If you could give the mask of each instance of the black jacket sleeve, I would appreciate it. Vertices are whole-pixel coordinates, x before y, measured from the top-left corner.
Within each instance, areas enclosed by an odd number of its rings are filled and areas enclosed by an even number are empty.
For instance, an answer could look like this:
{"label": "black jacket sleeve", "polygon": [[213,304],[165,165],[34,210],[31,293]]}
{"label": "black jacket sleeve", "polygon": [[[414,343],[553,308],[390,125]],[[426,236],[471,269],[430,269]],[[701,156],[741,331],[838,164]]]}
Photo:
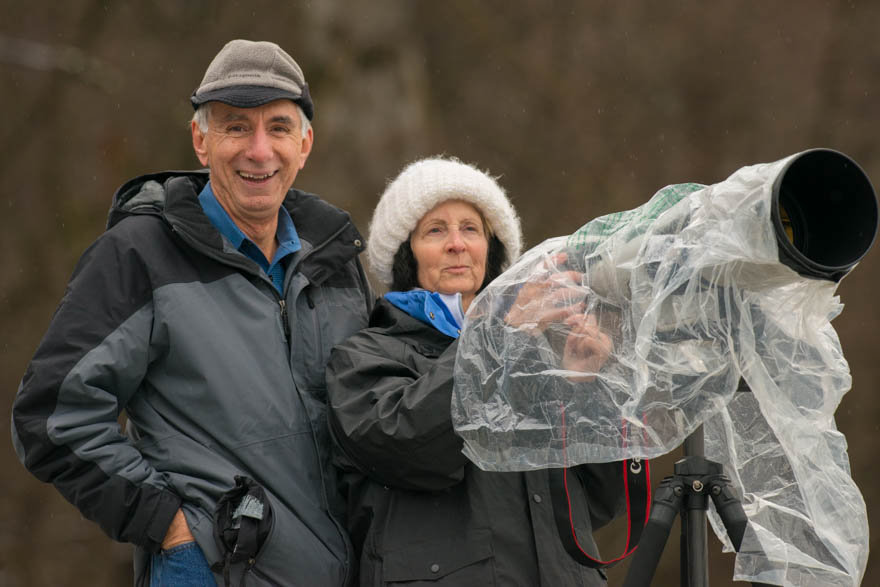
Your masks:
{"label": "black jacket sleeve", "polygon": [[118,418],[128,398],[136,391],[148,363],[151,320],[151,287],[132,244],[108,233],[96,242],[81,258],[61,303],[22,380],[12,409],[12,437],[19,459],[39,480],[50,483],[87,518],[96,522],[112,538],[157,551],[180,502],[180,497],[166,488],[162,476],[149,465],[119,427]]}
{"label": "black jacket sleeve", "polygon": [[334,349],[327,370],[327,381],[331,429],[339,450],[344,456],[349,468],[353,467],[378,482],[394,488],[435,491],[454,485],[462,480],[467,459],[461,454],[462,440],[453,431],[450,408],[457,343],[453,343],[437,357],[422,356],[411,347],[388,336],[364,331]]}

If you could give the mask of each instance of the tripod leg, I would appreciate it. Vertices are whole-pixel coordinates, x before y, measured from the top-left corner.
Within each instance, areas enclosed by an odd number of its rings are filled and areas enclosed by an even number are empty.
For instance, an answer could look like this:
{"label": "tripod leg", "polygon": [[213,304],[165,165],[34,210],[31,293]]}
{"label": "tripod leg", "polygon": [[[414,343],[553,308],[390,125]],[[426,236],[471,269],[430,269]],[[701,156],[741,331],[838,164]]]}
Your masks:
{"label": "tripod leg", "polygon": [[689,573],[683,571],[689,568],[688,546],[687,542],[688,538],[687,531],[687,511],[682,509],[681,516],[681,527],[679,543],[679,565],[680,573],[679,575],[680,587],[689,587]]}
{"label": "tripod leg", "polygon": [[[706,500],[698,498],[692,494],[688,496],[688,504],[682,519],[682,558],[681,573],[683,585],[687,587],[707,587],[709,583],[708,579],[707,548],[707,539]],[[695,501],[699,503],[690,504]]]}
{"label": "tripod leg", "polygon": [[702,425],[684,440],[685,458],[675,464],[676,473],[688,475],[690,491],[685,500],[686,509],[682,510],[681,571],[681,583],[683,587],[708,587],[708,577],[706,512],[708,507],[708,497],[702,482],[696,480],[712,473],[713,463],[705,459],[705,449],[703,427]]}
{"label": "tripod leg", "polygon": [[681,508],[685,492],[681,482],[672,477],[667,477],[658,487],[651,505],[651,512],[631,563],[623,587],[649,587],[675,519]]}
{"label": "tripod leg", "polygon": [[716,510],[726,530],[735,550],[739,553],[747,524],[747,518],[740,502],[727,483],[726,477],[712,484],[709,489]]}
{"label": "tripod leg", "polygon": [[[748,521],[741,503],[729,486],[729,481],[726,477],[722,477],[710,484],[709,491],[716,510],[736,552],[740,552],[741,547]],[[752,582],[753,587],[771,587],[765,584]]]}

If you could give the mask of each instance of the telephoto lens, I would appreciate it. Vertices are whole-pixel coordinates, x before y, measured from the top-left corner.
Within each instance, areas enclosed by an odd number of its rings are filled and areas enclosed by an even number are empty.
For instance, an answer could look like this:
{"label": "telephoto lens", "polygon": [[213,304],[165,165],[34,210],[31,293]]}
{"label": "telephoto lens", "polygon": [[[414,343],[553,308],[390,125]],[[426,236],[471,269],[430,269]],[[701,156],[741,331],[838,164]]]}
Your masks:
{"label": "telephoto lens", "polygon": [[779,246],[779,260],[803,276],[838,281],[851,270],[870,248],[876,236],[878,220],[878,205],[875,193],[868,177],[854,161],[842,153],[829,149],[812,149],[804,152],[793,158],[777,176],[772,189],[772,216]]}

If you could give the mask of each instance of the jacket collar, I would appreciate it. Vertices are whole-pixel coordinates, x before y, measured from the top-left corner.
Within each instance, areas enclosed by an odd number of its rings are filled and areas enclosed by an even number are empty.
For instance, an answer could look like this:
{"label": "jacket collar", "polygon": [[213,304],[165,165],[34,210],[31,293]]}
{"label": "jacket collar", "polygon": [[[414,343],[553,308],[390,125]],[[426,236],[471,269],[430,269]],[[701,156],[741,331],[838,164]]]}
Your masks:
{"label": "jacket collar", "polygon": [[436,354],[443,352],[455,339],[404,312],[383,297],[377,300],[370,317],[369,327],[381,329],[391,335],[405,343],[424,349],[429,347]]}
{"label": "jacket collar", "polygon": [[[149,214],[161,217],[176,231],[182,234],[195,248],[221,253],[223,248],[223,239],[205,215],[197,198],[209,178],[208,170],[192,171],[168,171],[140,176],[125,183],[115,193],[108,218],[108,229],[127,217],[133,215]],[[330,204],[313,194],[291,188],[282,204],[295,222],[303,247],[299,270],[312,284],[319,285],[340,267],[365,249],[364,240],[352,222],[348,213]]]}

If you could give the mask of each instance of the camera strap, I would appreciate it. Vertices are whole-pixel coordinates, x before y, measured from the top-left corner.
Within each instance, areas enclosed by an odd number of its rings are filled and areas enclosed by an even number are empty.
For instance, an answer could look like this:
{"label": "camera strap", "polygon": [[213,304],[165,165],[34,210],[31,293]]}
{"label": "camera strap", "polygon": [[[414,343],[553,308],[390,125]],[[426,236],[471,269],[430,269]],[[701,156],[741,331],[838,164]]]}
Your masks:
{"label": "camera strap", "polygon": [[[578,541],[571,504],[571,496],[568,485],[570,467],[549,469],[549,486],[554,517],[558,533],[564,548],[576,563],[592,568],[604,568],[612,566],[633,553],[636,549],[650,512],[651,494],[649,461],[638,459],[627,459],[622,462],[622,474],[626,501],[627,523],[627,539],[623,553],[613,559],[602,560],[588,554]],[[565,426],[565,413],[562,409],[562,429],[563,451],[566,443]]]}
{"label": "camera strap", "polygon": [[572,558],[581,565],[593,568],[603,568],[612,566],[630,555],[635,551],[649,515],[650,507],[650,485],[649,462],[637,459],[628,459],[622,462],[627,515],[627,540],[623,553],[616,557],[608,560],[602,560],[589,555],[578,541],[571,506],[571,500],[568,485],[570,468],[549,469],[548,473],[552,507],[558,533],[565,549]]}

